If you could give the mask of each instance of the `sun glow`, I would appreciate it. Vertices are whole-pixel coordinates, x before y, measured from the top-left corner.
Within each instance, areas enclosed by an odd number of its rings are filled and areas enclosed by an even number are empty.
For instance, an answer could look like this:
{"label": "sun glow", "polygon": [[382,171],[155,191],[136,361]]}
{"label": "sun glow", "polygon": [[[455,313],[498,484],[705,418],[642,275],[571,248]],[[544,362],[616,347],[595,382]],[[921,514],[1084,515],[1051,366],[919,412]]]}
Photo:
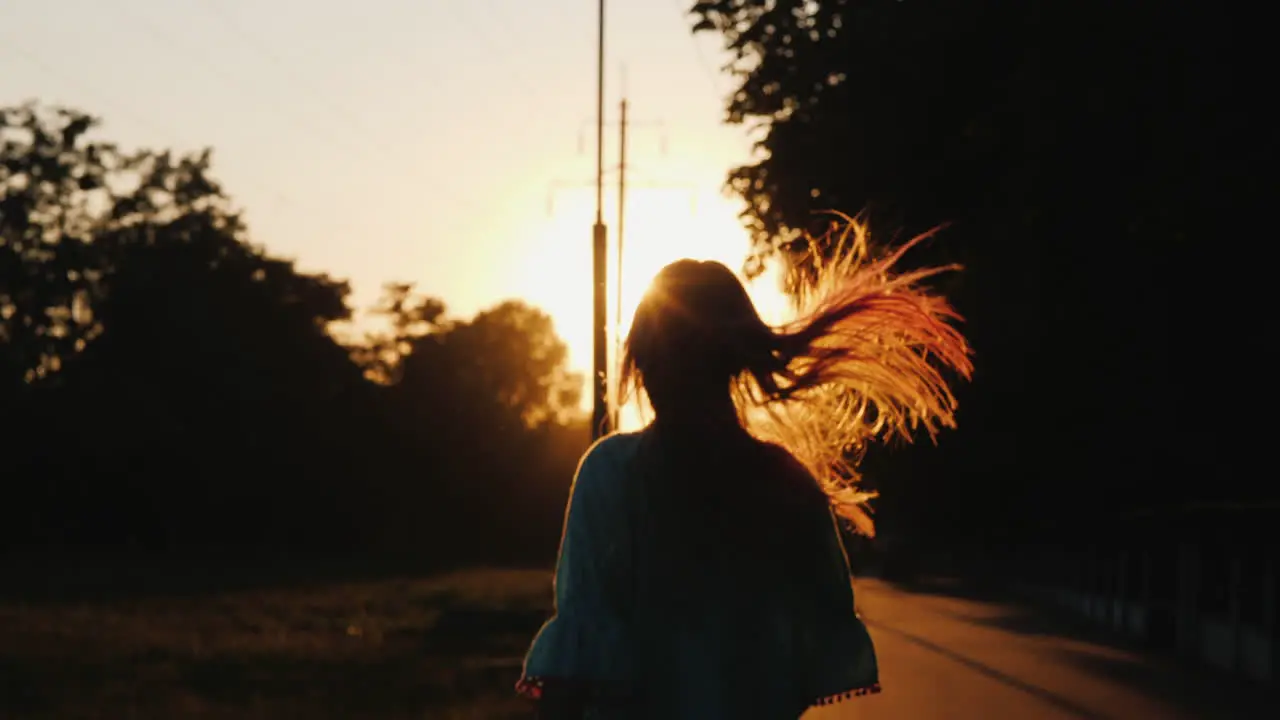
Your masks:
{"label": "sun glow", "polygon": [[[620,339],[625,336],[636,308],[654,276],[668,263],[685,258],[720,261],[740,274],[749,249],[748,236],[737,216],[738,205],[717,193],[697,193],[693,190],[640,188],[628,193],[623,234],[621,287],[618,283],[618,231],[616,198],[604,208],[609,234],[609,325],[611,369],[617,367]],[[533,240],[522,269],[527,299],[551,313],[559,332],[569,346],[571,366],[587,375],[592,363],[590,258],[591,228],[595,216],[593,189],[564,191],[554,196],[548,224]],[[762,316],[771,323],[784,322],[791,307],[780,289],[775,268],[771,269],[747,286]],[[643,425],[644,415],[633,400],[622,409],[622,429],[630,429]],[[590,392],[586,392],[583,404],[590,405]]]}

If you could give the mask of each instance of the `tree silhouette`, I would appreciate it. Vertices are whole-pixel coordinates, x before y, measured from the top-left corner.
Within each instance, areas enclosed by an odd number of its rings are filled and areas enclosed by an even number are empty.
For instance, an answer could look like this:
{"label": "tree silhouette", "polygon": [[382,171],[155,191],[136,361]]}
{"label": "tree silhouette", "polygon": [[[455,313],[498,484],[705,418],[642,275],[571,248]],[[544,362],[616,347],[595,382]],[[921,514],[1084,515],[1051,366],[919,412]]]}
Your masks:
{"label": "tree silhouette", "polygon": [[442,326],[446,310],[445,304],[440,300],[416,294],[412,283],[386,283],[383,288],[383,294],[372,310],[373,317],[386,321],[389,327],[383,331],[367,333],[363,344],[354,349],[356,360],[365,368],[370,379],[386,384],[399,383],[403,368],[403,360],[413,349],[412,343]]}
{"label": "tree silhouette", "polygon": [[[787,253],[798,233],[822,230],[821,210],[864,211],[874,233],[887,240],[951,222],[951,227],[913,259],[921,263],[960,261],[966,268],[946,288],[966,317],[979,364],[974,384],[962,390],[960,432],[943,439],[942,451],[896,458],[886,467],[885,506],[915,513],[918,526],[979,535],[989,528],[1084,523],[1115,511],[1179,504],[1192,497],[1263,498],[1267,493],[1245,478],[1260,437],[1200,419],[1247,416],[1250,401],[1232,391],[1208,401],[1190,378],[1229,375],[1243,354],[1264,352],[1256,331],[1264,270],[1229,261],[1229,276],[1202,277],[1206,243],[1236,243],[1266,224],[1267,204],[1259,193],[1275,151],[1275,130],[1262,122],[1260,45],[1247,41],[1251,19],[1200,1],[1176,5],[1025,2],[930,3],[892,0],[708,0],[692,5],[696,32],[719,33],[732,54],[737,87],[727,102],[727,119],[759,129],[756,161],[731,171],[727,184],[748,203],[744,218],[762,255]],[[1106,495],[1086,511],[1068,499],[1078,493]]]}
{"label": "tree silhouette", "polygon": [[[392,284],[376,310],[388,327],[354,348],[342,345],[329,328],[351,317],[346,282],[305,272],[251,244],[247,228],[211,173],[211,153],[126,152],[88,137],[97,122],[85,114],[31,104],[4,111],[0,209],[0,394],[6,470],[0,478],[0,547],[64,546],[260,553],[263,549],[351,550],[410,546],[441,561],[452,555],[482,560],[549,558],[574,460],[587,442],[575,415],[581,381],[566,370],[566,352],[546,314],[517,302],[501,304],[467,321],[446,319],[444,302],[418,295],[410,285]],[[482,521],[508,502],[515,508],[503,533],[493,533]]]}
{"label": "tree silhouette", "polygon": [[567,348],[555,333],[551,318],[543,312],[520,301],[508,301],[480,313],[471,321],[451,323],[440,332],[423,335],[411,343],[410,353],[405,361],[403,383],[410,393],[414,387],[430,386],[446,388],[458,398],[457,405],[472,408],[477,413],[501,419],[494,426],[495,431],[521,427],[532,427],[573,414],[579,402],[582,383],[581,377],[567,371]]}
{"label": "tree silhouette", "polygon": [[0,399],[11,400],[22,384],[41,379],[61,365],[62,359],[77,351],[95,332],[95,324],[86,307],[101,271],[87,247],[90,236],[109,213],[115,194],[108,182],[134,164],[135,159],[123,155],[110,145],[85,140],[87,131],[97,122],[89,116],[66,109],[45,109],[32,104],[0,110],[0,338],[6,349],[0,360]]}
{"label": "tree silhouette", "polygon": [[[403,293],[403,287],[391,287],[383,307],[399,304],[404,314],[392,326],[417,328],[401,338],[406,350],[395,373],[399,381],[389,389],[388,405],[395,417],[400,454],[416,457],[415,467],[430,468],[435,477],[449,480],[419,487],[419,501],[424,513],[415,526],[440,542],[452,542],[476,558],[530,549],[512,545],[510,533],[532,533],[536,548],[552,551],[545,528],[557,526],[567,485],[577,459],[589,440],[580,406],[582,377],[567,370],[567,350],[546,314],[519,301],[503,302],[468,321],[442,320],[438,301]],[[508,533],[492,532],[500,517],[508,517]],[[424,315],[433,318],[429,323],[419,321]]]}

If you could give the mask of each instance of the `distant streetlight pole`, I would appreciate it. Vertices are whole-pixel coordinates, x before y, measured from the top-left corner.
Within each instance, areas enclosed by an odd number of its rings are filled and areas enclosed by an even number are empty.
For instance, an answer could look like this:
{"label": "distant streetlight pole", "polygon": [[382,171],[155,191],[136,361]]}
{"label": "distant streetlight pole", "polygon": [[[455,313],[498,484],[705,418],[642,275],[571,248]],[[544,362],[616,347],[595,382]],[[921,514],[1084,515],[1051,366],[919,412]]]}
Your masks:
{"label": "distant streetlight pole", "polygon": [[607,280],[607,231],[603,217],[604,171],[604,66],[605,0],[598,1],[597,68],[597,115],[596,120],[597,142],[596,201],[596,216],[593,231],[592,257],[593,261],[593,342],[594,348],[592,438],[597,439],[609,432],[608,391]]}

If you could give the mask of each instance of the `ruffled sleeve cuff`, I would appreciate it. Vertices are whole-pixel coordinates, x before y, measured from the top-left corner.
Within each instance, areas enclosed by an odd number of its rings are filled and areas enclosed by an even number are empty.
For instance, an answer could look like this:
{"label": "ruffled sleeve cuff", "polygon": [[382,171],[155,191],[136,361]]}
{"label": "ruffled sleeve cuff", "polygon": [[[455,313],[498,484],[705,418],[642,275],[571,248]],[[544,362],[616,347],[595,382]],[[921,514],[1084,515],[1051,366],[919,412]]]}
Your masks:
{"label": "ruffled sleeve cuff", "polygon": [[539,698],[545,685],[554,682],[562,682],[580,688],[592,697],[605,698],[625,697],[632,692],[632,671],[625,633],[618,623],[599,617],[585,617],[580,614],[561,613],[548,622],[535,639],[525,661],[524,672],[516,687],[517,692],[527,697]]}
{"label": "ruffled sleeve cuff", "polygon": [[872,641],[862,621],[851,614],[815,629],[817,652],[811,666],[809,691],[810,707],[829,705],[881,692],[878,666]]}
{"label": "ruffled sleeve cuff", "polygon": [[877,694],[882,691],[878,682],[866,686],[858,687],[838,694],[825,696],[817,699],[810,703],[810,707],[816,707],[830,705],[840,703],[851,699],[868,695]]}

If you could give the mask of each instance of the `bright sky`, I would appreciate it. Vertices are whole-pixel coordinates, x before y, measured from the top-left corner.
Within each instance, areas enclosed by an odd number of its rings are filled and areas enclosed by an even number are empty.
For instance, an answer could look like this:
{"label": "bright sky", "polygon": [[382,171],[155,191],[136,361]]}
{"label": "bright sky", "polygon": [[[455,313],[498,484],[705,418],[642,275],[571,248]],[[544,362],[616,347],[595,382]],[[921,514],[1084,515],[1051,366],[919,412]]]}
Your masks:
{"label": "bright sky", "polygon": [[[0,4],[0,105],[33,99],[76,106],[104,117],[103,135],[128,147],[215,148],[215,172],[245,211],[254,238],[274,253],[295,258],[304,270],[324,271],[353,281],[356,306],[369,306],[385,281],[404,280],[446,301],[455,316],[467,316],[504,298],[521,297],[551,312],[579,370],[590,363],[590,226],[593,216],[596,2],[589,0],[468,0],[464,2],[263,0],[9,0]],[[721,193],[726,171],[750,155],[746,130],[719,123],[730,81],[716,71],[723,61],[715,37],[692,38],[685,0],[612,0],[607,19],[607,166],[617,163],[616,123],[624,76],[632,117],[624,282],[624,313],[628,315],[645,283],[664,263],[682,257],[716,258],[738,270],[747,245],[732,202]],[[781,313],[775,286],[766,280],[757,296],[768,316]],[[606,189],[611,242],[616,239],[616,186]]]}

